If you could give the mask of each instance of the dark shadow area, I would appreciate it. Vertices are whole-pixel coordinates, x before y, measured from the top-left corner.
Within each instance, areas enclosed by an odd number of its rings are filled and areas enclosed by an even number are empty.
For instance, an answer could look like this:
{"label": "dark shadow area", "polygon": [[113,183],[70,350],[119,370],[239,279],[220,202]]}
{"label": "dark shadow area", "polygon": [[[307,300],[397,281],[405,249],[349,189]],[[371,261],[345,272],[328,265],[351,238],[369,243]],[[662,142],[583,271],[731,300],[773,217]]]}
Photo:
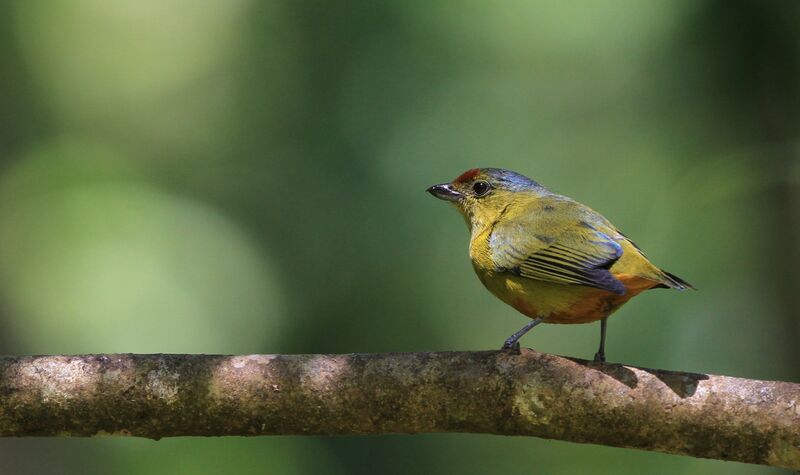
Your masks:
{"label": "dark shadow area", "polygon": [[698,373],[693,373],[672,371],[668,371],[639,368],[653,375],[659,379],[677,395],[682,398],[690,397],[694,395],[700,381],[709,379],[709,375]]}
{"label": "dark shadow area", "polygon": [[[698,373],[693,373],[677,371],[657,370],[653,369],[636,367],[636,368],[651,374],[660,380],[678,396],[682,398],[690,397],[694,395],[700,381],[709,379],[709,375]],[[568,357],[566,358],[587,368],[598,371],[616,380],[632,389],[636,388],[638,384],[638,378],[635,372],[628,367],[624,365],[616,363],[599,363],[591,361]]]}
{"label": "dark shadow area", "polygon": [[576,358],[564,357],[589,369],[598,371],[618,381],[631,389],[635,389],[638,384],[638,379],[634,371],[633,371],[624,365],[615,363],[600,363]]}

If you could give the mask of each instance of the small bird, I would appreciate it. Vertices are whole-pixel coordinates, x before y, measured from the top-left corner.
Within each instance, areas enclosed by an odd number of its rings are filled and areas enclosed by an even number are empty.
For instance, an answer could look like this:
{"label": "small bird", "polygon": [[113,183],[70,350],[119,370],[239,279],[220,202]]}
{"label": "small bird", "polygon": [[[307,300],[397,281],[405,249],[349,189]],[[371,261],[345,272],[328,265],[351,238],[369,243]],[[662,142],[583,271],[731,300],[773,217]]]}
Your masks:
{"label": "small bird", "polygon": [[608,317],[633,297],[646,290],[655,288],[694,289],[688,282],[657,267],[649,261],[640,248],[603,216],[586,206],[565,196],[554,193],[532,179],[509,170],[494,168],[477,168],[466,171],[451,182],[428,187],[427,191],[437,198],[451,202],[461,212],[471,232],[469,253],[475,272],[485,287],[497,297],[533,320],[505,340],[502,349],[518,348],[518,340],[539,323],[577,324],[601,321],[601,340],[594,361],[605,361],[605,342]]}

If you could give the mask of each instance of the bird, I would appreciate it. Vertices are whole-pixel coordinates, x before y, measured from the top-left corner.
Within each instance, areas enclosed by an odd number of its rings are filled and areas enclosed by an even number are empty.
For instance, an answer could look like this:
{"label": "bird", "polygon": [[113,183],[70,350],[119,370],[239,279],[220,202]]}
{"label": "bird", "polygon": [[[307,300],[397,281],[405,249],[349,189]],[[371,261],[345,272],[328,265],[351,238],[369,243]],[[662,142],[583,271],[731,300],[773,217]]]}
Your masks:
{"label": "bird", "polygon": [[499,168],[473,168],[461,174],[451,182],[431,186],[425,191],[454,205],[464,218],[470,231],[469,255],[475,272],[484,286],[499,299],[532,320],[505,340],[501,349],[519,349],[519,339],[540,323],[562,324],[576,324],[600,321],[600,345],[594,356],[594,362],[604,362],[608,317],[633,297],[648,289],[663,288],[680,290],[695,289],[690,283],[654,265],[637,245],[598,212],[568,197],[553,192],[534,180],[515,172]]}

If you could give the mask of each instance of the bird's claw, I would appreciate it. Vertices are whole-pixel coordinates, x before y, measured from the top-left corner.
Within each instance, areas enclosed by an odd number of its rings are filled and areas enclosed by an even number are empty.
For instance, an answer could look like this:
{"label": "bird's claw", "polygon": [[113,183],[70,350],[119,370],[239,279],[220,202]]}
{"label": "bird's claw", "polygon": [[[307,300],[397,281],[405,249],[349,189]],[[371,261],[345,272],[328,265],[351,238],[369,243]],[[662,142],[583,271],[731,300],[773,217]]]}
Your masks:
{"label": "bird's claw", "polygon": [[519,341],[511,339],[507,339],[501,348],[501,350],[512,350],[518,352],[520,352],[520,345]]}
{"label": "bird's claw", "polygon": [[604,363],[606,360],[604,353],[596,352],[598,353],[595,353],[593,361],[596,363]]}

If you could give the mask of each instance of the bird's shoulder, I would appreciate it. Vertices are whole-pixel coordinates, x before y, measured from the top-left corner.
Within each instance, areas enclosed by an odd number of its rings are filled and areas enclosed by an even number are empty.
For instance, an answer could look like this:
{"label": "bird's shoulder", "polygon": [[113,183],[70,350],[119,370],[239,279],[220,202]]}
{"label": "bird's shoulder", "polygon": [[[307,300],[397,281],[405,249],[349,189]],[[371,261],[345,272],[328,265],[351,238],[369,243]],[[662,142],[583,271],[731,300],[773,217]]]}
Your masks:
{"label": "bird's shoulder", "polygon": [[532,241],[529,245],[536,247],[545,247],[560,239],[570,241],[602,233],[614,239],[623,237],[616,229],[610,221],[600,214],[587,206],[568,197],[553,193],[510,205],[493,228],[493,237],[500,240],[507,239],[517,239],[525,241]]}
{"label": "bird's shoulder", "polygon": [[493,266],[493,271],[510,272],[535,279],[570,284],[594,286],[617,293],[624,293],[617,277],[625,279],[643,279],[663,286],[680,289],[691,288],[689,284],[655,266],[638,246],[611,223],[607,218],[584,204],[562,195],[550,194],[535,199],[518,202],[509,207],[487,235],[483,262],[485,266]]}
{"label": "bird's shoulder", "polygon": [[621,283],[614,278],[608,270],[622,255],[624,247],[616,240],[618,233],[606,219],[586,206],[561,195],[549,195],[511,206],[496,224],[488,240],[488,252],[496,271],[513,273],[528,278],[565,284],[593,286],[621,294],[625,292]]}

